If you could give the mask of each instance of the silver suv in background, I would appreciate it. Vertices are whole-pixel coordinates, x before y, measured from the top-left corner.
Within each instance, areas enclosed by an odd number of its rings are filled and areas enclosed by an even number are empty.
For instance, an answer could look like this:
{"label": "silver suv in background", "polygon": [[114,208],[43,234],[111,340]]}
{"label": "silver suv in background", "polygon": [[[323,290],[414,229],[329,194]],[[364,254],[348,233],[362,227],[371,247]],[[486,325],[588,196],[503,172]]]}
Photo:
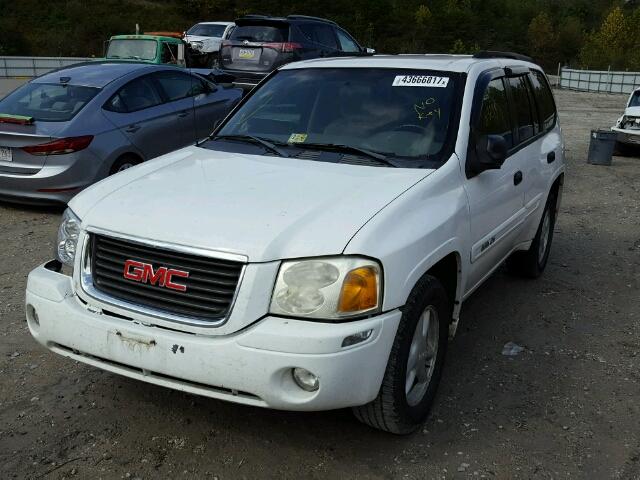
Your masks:
{"label": "silver suv in background", "polygon": [[245,88],[252,88],[265,76],[282,65],[295,61],[312,59],[322,57],[353,56],[369,55],[375,53],[372,49],[363,48],[350,34],[332,21],[320,18],[297,15],[291,15],[284,18],[259,15],[249,15],[236,20],[236,26],[227,41],[223,41],[220,57],[221,70],[236,77],[236,84]]}

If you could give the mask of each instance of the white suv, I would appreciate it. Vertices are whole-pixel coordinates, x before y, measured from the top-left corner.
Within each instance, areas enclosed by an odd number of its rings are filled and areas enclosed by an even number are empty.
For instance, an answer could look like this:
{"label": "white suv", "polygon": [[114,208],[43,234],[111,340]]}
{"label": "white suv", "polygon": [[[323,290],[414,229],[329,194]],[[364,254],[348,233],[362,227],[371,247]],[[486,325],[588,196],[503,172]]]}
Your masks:
{"label": "white suv", "polygon": [[630,153],[632,148],[640,146],[640,89],[636,89],[630,96],[623,116],[618,119],[612,130],[617,133],[618,150],[622,153]]}
{"label": "white suv", "polygon": [[57,243],[58,258],[30,272],[26,297],[27,324],[34,338],[56,353],[127,377],[219,399],[269,408],[306,411],[353,407],[356,417],[371,426],[395,433],[410,433],[426,418],[441,376],[449,332],[454,334],[463,301],[505,260],[512,271],[529,277],[539,277],[547,263],[564,176],[563,141],[552,94],[545,76],[537,66],[515,55],[485,54],[475,56],[384,56],[314,60],[283,66],[246,97],[205,142],[165,155],[102,181],[73,198],[64,216]]}
{"label": "white suv", "polygon": [[235,26],[235,22],[203,22],[194,25],[184,33],[184,40],[188,44],[190,59],[193,64],[198,64],[202,67],[216,67],[219,62],[219,54],[223,40],[227,38]]}

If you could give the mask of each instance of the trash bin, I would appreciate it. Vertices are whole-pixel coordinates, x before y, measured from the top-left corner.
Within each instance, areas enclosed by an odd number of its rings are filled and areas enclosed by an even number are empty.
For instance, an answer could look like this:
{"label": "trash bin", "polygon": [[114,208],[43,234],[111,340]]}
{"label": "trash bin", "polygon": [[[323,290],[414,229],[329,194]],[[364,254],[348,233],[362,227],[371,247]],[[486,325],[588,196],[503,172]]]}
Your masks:
{"label": "trash bin", "polygon": [[595,165],[604,165],[608,166],[612,164],[612,158],[616,143],[617,133],[609,130],[599,129],[601,130],[592,130],[590,142],[587,163]]}

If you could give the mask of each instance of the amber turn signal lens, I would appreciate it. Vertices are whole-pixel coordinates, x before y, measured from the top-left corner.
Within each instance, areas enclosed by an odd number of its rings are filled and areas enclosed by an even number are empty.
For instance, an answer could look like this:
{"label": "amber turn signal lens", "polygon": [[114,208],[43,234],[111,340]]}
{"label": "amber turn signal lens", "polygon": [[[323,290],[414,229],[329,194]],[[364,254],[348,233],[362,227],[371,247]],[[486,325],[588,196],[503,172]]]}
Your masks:
{"label": "amber turn signal lens", "polygon": [[358,268],[351,271],[347,274],[343,283],[338,306],[338,311],[342,313],[348,313],[369,310],[378,306],[378,276],[377,269],[368,266]]}

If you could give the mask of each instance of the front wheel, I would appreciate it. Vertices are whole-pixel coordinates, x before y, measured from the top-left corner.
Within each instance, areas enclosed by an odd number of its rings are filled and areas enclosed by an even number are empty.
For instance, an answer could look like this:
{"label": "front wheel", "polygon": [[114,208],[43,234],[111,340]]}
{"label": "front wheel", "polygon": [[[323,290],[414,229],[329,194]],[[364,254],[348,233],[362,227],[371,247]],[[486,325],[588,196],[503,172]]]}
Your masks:
{"label": "front wheel", "polygon": [[131,155],[123,155],[122,157],[118,158],[110,168],[109,175],[112,175],[118,173],[141,163],[140,159],[137,158]]}
{"label": "front wheel", "polygon": [[442,372],[448,340],[448,328],[451,315],[451,304],[442,285],[436,278],[425,275],[413,290],[404,309],[388,362],[381,388],[377,397],[368,404],[353,408],[354,415],[362,422],[374,428],[397,434],[407,434],[416,430],[425,420],[433,403]]}

